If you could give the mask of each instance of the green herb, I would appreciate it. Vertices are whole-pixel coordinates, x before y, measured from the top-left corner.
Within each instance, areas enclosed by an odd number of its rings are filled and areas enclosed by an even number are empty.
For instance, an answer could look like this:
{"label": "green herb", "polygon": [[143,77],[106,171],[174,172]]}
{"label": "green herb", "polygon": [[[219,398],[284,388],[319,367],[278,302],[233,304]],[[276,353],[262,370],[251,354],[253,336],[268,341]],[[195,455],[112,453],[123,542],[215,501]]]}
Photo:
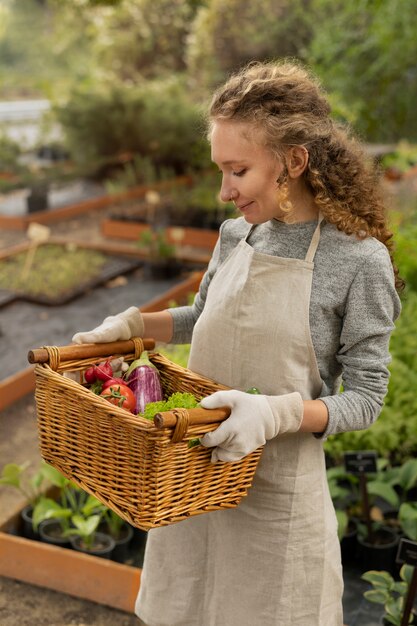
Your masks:
{"label": "green herb", "polygon": [[197,446],[201,444],[200,438],[192,438],[194,439],[190,439],[188,443],[188,448],[192,448]]}
{"label": "green herb", "polygon": [[198,406],[198,402],[192,393],[185,393],[177,392],[169,396],[166,401],[160,401],[148,403],[145,408],[144,412],[139,415],[147,419],[152,420],[157,413],[171,410],[175,408],[195,408]]}

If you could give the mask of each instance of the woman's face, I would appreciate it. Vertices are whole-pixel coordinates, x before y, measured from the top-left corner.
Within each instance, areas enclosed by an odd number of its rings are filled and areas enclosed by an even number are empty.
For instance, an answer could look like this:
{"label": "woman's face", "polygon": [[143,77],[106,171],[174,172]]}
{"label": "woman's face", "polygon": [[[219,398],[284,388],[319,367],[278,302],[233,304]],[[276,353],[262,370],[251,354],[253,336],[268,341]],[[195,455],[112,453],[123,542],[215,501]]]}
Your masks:
{"label": "woman's face", "polygon": [[247,123],[224,120],[214,121],[211,134],[211,149],[212,161],[217,164],[222,174],[222,181],[220,193],[221,199],[226,202],[232,199],[247,222],[251,224],[260,224],[275,218],[281,218],[283,214],[279,207],[279,200],[277,180],[283,172],[284,166],[272,153],[252,139],[256,131]]}

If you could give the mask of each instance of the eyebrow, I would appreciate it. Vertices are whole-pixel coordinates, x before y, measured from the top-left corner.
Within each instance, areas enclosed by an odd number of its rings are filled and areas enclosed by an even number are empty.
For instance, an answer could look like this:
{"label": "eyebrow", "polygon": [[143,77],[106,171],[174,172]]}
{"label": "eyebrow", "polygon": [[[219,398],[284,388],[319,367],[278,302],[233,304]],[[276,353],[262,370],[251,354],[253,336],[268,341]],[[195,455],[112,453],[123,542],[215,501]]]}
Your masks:
{"label": "eyebrow", "polygon": [[246,163],[245,162],[245,160],[229,160],[222,162],[219,164],[223,165],[240,164]]}

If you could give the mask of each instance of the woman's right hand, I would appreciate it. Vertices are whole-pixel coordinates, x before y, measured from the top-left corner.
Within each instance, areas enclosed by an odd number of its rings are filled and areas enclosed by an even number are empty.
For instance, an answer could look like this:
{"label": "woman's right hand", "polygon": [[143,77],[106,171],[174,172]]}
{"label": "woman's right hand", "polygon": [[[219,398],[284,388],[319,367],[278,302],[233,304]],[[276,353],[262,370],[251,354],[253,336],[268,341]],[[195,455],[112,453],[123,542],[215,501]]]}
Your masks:
{"label": "woman's right hand", "polygon": [[133,306],[116,315],[106,317],[102,323],[97,327],[89,331],[84,331],[78,332],[73,336],[72,341],[78,344],[89,343],[102,343],[123,340],[127,340],[133,337],[144,337],[144,323],[142,315],[138,308]]}

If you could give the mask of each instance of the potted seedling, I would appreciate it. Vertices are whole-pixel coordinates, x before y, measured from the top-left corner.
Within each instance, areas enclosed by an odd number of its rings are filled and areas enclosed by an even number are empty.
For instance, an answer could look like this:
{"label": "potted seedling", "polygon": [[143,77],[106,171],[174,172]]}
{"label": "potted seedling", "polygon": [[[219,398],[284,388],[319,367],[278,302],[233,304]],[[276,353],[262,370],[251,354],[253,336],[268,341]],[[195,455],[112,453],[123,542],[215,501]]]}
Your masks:
{"label": "potted seedling", "polygon": [[376,497],[392,506],[397,506],[399,499],[391,483],[391,479],[387,470],[387,461],[383,459],[378,460],[375,451],[358,451],[345,453],[345,467],[347,472],[353,474],[358,480],[359,503],[360,507],[357,539],[358,543],[358,555],[363,571],[366,569],[395,571],[395,556],[398,544],[399,538],[397,533],[385,525],[383,515],[380,509],[374,505]]}
{"label": "potted seedling", "polygon": [[71,544],[74,549],[88,554],[105,558],[111,558],[111,554],[115,547],[115,540],[108,534],[98,531],[98,527],[101,520],[101,513],[95,513],[91,514],[84,508],[83,512],[77,513],[71,517],[73,528],[68,529],[65,534],[70,538]]}
{"label": "potted seedling", "polygon": [[417,625],[417,614],[414,608],[417,588],[417,503],[403,503],[400,508],[399,517],[404,533],[409,539],[401,539],[396,558],[397,562],[403,564],[400,571],[400,581],[396,582],[388,571],[368,571],[361,577],[372,584],[373,589],[365,592],[365,598],[372,602],[383,604],[385,611],[382,621],[382,625],[406,626],[410,624]]}
{"label": "potted seedling", "polygon": [[[384,614],[382,618],[382,625],[387,626],[391,625],[398,626],[403,626],[403,615],[405,607],[407,595],[412,582],[414,572],[414,568],[408,565],[403,565],[400,571],[400,581],[395,581],[392,575],[386,571],[379,571],[371,570],[366,572],[362,575],[362,579],[368,582],[372,585],[372,589],[364,592],[364,597],[369,601],[374,603],[383,605],[384,609]],[[409,617],[408,624],[417,624],[417,616],[413,610]]]}
{"label": "potted seedling", "polygon": [[44,470],[45,475],[51,484],[55,486],[59,491],[56,499],[50,497],[42,496],[38,501],[33,510],[33,524],[36,529],[39,529],[40,538],[44,541],[65,547],[69,547],[70,543],[68,532],[71,528],[73,516],[82,512],[102,512],[103,506],[97,499],[80,489],[53,467],[46,464]]}
{"label": "potted seedling", "polygon": [[102,521],[98,530],[102,530],[113,538],[115,542],[115,546],[111,558],[118,562],[124,562],[128,559],[129,553],[129,547],[134,534],[133,527],[124,520],[116,513],[112,510],[105,507],[102,517]]}
{"label": "potted seedling", "polygon": [[145,266],[146,271],[150,278],[155,279],[168,279],[177,276],[181,270],[181,266],[176,257],[176,250],[175,245],[170,242],[168,238],[168,231],[163,228],[159,229],[151,229],[143,231],[140,235],[138,243],[138,248],[147,253],[147,258]]}
{"label": "potted seedling", "polygon": [[4,465],[0,478],[0,484],[6,485],[16,489],[25,498],[26,504],[20,513],[23,527],[23,536],[30,539],[39,539],[38,532],[34,529],[33,522],[33,511],[35,506],[43,496],[43,489],[45,485],[46,476],[45,472],[46,464],[42,463],[38,470],[31,476],[28,475],[28,470],[30,466],[29,462],[19,464],[12,463]]}

